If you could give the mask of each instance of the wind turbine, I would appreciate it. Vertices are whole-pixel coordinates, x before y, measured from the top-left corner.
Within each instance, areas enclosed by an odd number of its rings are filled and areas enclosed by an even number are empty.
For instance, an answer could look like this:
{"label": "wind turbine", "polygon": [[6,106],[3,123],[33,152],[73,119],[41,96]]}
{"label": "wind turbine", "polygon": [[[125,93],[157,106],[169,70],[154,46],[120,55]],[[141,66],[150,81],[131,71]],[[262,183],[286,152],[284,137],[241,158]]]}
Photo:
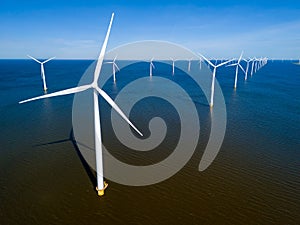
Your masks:
{"label": "wind turbine", "polygon": [[242,52],[237,62],[237,63],[229,65],[232,66],[236,66],[236,72],[235,76],[234,89],[238,88],[237,87],[238,72],[239,68],[245,73],[245,71],[241,65],[240,62],[242,58],[243,52],[242,50]]}
{"label": "wind turbine", "polygon": [[153,63],[153,59],[154,59],[153,57],[150,61],[150,66],[149,71],[150,75],[149,73],[150,77],[152,77],[152,69],[154,68],[155,70],[155,67]]}
{"label": "wind turbine", "polygon": [[188,60],[188,72],[190,72],[191,66],[191,62],[192,58],[191,58],[189,59]]}
{"label": "wind turbine", "polygon": [[41,65],[41,75],[43,82],[44,93],[45,91],[46,93],[47,89],[46,80],[45,75],[44,64],[51,60],[55,58],[55,57],[50,58],[42,62],[33,57],[29,55],[27,55],[27,56],[35,61]]}
{"label": "wind turbine", "polygon": [[248,76],[249,65],[250,63],[253,59],[247,59],[249,60],[246,59],[242,59],[247,63],[246,67],[245,76],[245,80],[247,80]]}
{"label": "wind turbine", "polygon": [[261,59],[262,58],[258,58],[256,61],[255,69],[255,73],[260,69]]}
{"label": "wind turbine", "polygon": [[252,77],[254,69],[257,59],[255,56],[252,60],[251,71],[251,77]]}
{"label": "wind turbine", "polygon": [[178,59],[170,58],[172,61],[172,75],[174,75],[175,71],[175,63],[177,60]]}
{"label": "wind turbine", "polygon": [[136,132],[142,136],[142,134],[131,122],[117,105],[98,85],[98,80],[100,73],[103,61],[108,40],[113,20],[114,16],[113,12],[111,18],[109,25],[97,62],[96,67],[94,73],[94,81],[90,84],[72,88],[41,96],[33,98],[19,102],[19,103],[23,103],[31,101],[45,98],[65,95],[77,93],[82,92],[89,89],[93,89],[94,109],[94,121],[95,143],[96,163],[97,181],[97,185],[96,189],[99,196],[104,195],[104,191],[108,185],[104,180],[103,175],[103,165],[102,150],[101,129],[99,108],[98,97],[99,93],[119,114]]}
{"label": "wind turbine", "polygon": [[116,83],[116,70],[119,71],[120,70],[116,63],[115,62],[117,57],[116,55],[112,62],[107,62],[108,64],[112,64],[113,76],[114,83]]}
{"label": "wind turbine", "polygon": [[199,60],[199,67],[200,71],[202,67],[202,61],[203,61],[200,55]]}
{"label": "wind turbine", "polygon": [[233,60],[229,60],[221,63],[217,65],[215,65],[205,57],[199,53],[198,53],[208,64],[214,68],[213,71],[212,81],[211,88],[211,92],[210,107],[213,107],[214,100],[214,96],[215,80],[216,72],[217,68],[226,64],[231,61]]}

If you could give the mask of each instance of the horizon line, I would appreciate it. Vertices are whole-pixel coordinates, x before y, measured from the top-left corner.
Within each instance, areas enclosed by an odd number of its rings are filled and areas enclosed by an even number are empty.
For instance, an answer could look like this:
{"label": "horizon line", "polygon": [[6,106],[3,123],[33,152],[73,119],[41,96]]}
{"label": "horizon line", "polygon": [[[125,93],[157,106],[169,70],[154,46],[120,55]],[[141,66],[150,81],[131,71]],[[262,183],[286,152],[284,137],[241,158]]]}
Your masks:
{"label": "horizon line", "polygon": [[[90,60],[98,60],[95,58],[57,58],[57,57],[51,61],[60,60]],[[280,58],[271,58],[267,57],[268,60],[287,60],[291,61],[295,60],[299,61],[300,57],[298,58],[290,58],[286,57]],[[23,58],[0,58],[0,60],[32,60],[30,59],[25,57]],[[236,57],[222,57],[216,58],[218,57],[213,57],[209,60],[224,60],[234,58]],[[125,60],[144,60],[148,60],[146,59],[117,59],[118,61]],[[164,59],[156,59],[159,60],[166,60],[170,61],[170,59],[168,58]],[[103,60],[114,60],[109,58],[108,59],[103,58],[105,59]],[[37,58],[40,59],[47,59],[47,57],[43,58]],[[197,59],[192,59],[192,61],[199,60]],[[177,59],[180,60],[188,60],[186,59]],[[267,56],[263,57],[264,58]],[[248,58],[250,57],[245,57]],[[155,59],[154,60],[155,62]]]}

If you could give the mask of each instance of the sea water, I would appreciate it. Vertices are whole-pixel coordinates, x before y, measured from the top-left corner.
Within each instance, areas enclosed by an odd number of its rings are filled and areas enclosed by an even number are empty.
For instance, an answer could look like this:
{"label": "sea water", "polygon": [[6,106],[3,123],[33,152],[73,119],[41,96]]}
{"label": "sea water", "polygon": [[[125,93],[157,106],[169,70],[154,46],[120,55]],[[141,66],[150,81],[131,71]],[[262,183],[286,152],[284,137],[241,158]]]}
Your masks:
{"label": "sea water", "polygon": [[[222,89],[226,104],[227,118],[226,134],[221,149],[214,162],[203,172],[198,172],[198,165],[208,140],[210,129],[210,110],[206,98],[188,82],[178,70],[172,78],[170,66],[159,66],[161,75],[183,85],[195,101],[201,120],[201,129],[199,142],[194,155],[184,168],[172,177],[160,183],[141,187],[126,186],[108,180],[109,186],[104,197],[100,198],[96,195],[93,179],[86,169],[72,141],[72,95],[42,100],[20,105],[19,101],[43,94],[39,65],[32,60],[0,60],[0,126],[1,130],[0,143],[0,224],[185,224],[300,224],[300,198],[300,67],[289,61],[271,61],[245,81],[243,74],[239,73],[238,88],[233,90],[235,68],[223,67],[217,70],[217,79]],[[76,86],[84,72],[93,61],[87,60],[53,60],[45,65],[48,93]],[[132,163],[143,164],[143,160],[158,161],[168,157],[179,134],[177,129],[170,129],[168,135],[171,140],[163,143],[165,151],[156,151],[143,155],[134,151],[124,152],[116,142],[108,135],[103,134],[103,142],[110,146],[118,146],[113,151],[119,158]],[[177,113],[172,113],[172,106],[158,99],[152,98],[145,104],[140,103],[140,110],[134,110],[144,116],[130,117],[142,124],[145,117],[159,116],[158,108],[163,112],[161,116],[174,125]],[[126,76],[118,76],[116,89],[111,78],[103,88],[113,99],[126,83]],[[139,76],[148,76],[149,64],[143,63],[136,65],[145,72]],[[110,107],[106,106],[101,110],[109,112]],[[159,72],[153,70],[154,77]],[[103,126],[107,124],[105,119]]]}

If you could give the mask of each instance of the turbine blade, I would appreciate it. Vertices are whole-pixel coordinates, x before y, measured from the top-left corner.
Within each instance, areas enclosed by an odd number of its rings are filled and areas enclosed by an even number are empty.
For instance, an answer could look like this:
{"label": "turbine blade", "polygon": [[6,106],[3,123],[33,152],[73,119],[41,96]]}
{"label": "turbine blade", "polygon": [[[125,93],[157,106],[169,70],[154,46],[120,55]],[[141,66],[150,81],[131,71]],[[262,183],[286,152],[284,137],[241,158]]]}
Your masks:
{"label": "turbine blade", "polygon": [[71,94],[81,92],[86,90],[92,87],[90,86],[92,85],[85,85],[81,86],[64,90],[41,96],[40,96],[25,100],[19,102],[19,104],[36,100],[41,99],[52,97],[58,96]]}
{"label": "turbine blade", "polygon": [[229,67],[239,65],[236,63],[234,64],[226,65],[226,67]]}
{"label": "turbine blade", "polygon": [[43,63],[43,64],[57,57],[53,57],[48,59],[41,63]]}
{"label": "turbine blade", "polygon": [[43,62],[41,62],[33,57],[29,55],[27,55],[28,57],[41,64]]}
{"label": "turbine blade", "polygon": [[112,13],[112,14],[108,29],[103,43],[102,48],[99,55],[96,66],[94,74],[94,82],[97,82],[99,77],[103,61],[109,37],[112,24],[114,16],[114,13]]}
{"label": "turbine blade", "polygon": [[113,61],[114,63],[117,57],[117,55],[116,55]]}
{"label": "turbine blade", "polygon": [[144,136],[143,135],[132,123],[126,116],[113,100],[101,89],[98,87],[96,87],[96,89],[101,96],[111,105],[113,109],[117,111],[122,118],[135,130],[140,136]]}
{"label": "turbine blade", "polygon": [[210,62],[207,58],[202,55],[203,54],[198,53],[207,63],[213,67],[216,66]]}
{"label": "turbine blade", "polygon": [[119,71],[120,71],[120,70],[116,63],[114,63],[115,68]]}
{"label": "turbine blade", "polygon": [[246,73],[243,67],[239,64],[238,65],[242,71],[246,74]]}
{"label": "turbine blade", "polygon": [[43,80],[45,77],[45,73],[44,66],[45,65],[41,64],[41,76]]}
{"label": "turbine blade", "polygon": [[238,64],[241,60],[243,55],[243,51],[242,51],[238,61]]}
{"label": "turbine blade", "polygon": [[218,67],[222,66],[234,60],[232,59],[227,61],[226,61],[222,63],[221,63],[218,65],[216,66]]}

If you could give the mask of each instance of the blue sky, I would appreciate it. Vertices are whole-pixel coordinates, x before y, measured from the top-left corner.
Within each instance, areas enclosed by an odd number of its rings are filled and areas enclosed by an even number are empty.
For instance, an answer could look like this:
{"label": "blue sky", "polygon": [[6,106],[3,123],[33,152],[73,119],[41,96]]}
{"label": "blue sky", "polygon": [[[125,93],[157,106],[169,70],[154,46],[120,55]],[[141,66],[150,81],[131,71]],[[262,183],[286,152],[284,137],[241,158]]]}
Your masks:
{"label": "blue sky", "polygon": [[300,58],[300,1],[291,0],[281,1],[244,1],[230,0],[226,1],[178,0],[171,1],[167,0],[141,1],[119,0],[101,1],[91,0],[87,1],[79,0],[68,1],[64,0],[57,1],[53,0],[30,0],[26,1],[6,0],[1,0],[0,7],[0,58],[25,58],[27,53],[42,58],[53,56],[60,58],[96,58],[100,49],[107,28],[111,13],[115,12],[115,18],[109,42],[108,49],[133,41],[148,40],[163,40],[178,43],[196,52],[200,52],[210,57],[238,57],[243,49],[246,56],[266,56],[274,58]]}

